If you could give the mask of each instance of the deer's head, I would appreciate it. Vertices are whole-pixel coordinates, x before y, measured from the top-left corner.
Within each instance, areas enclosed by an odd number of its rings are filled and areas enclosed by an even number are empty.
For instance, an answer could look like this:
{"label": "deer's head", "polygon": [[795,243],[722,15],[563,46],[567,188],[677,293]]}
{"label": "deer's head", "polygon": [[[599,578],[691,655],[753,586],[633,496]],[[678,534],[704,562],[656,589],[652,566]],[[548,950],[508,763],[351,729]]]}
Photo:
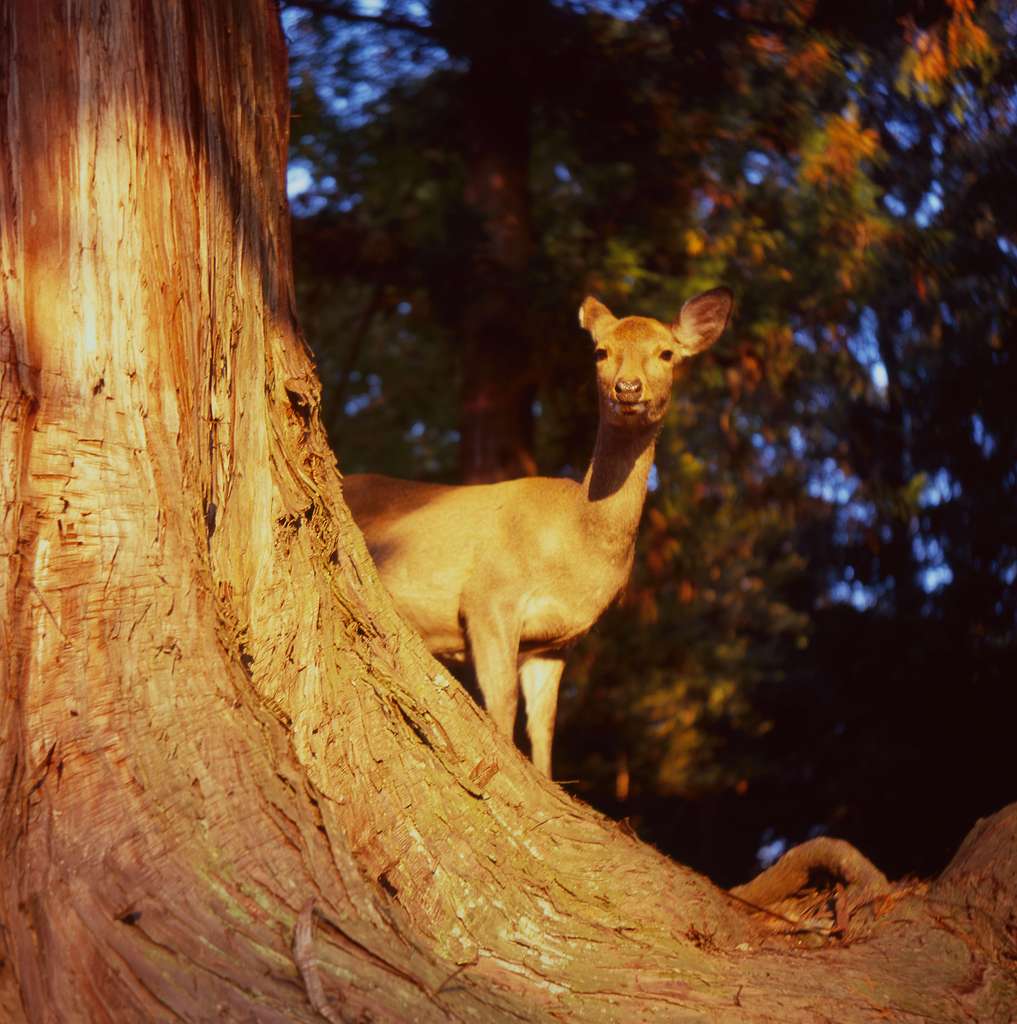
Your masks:
{"label": "deer's head", "polygon": [[670,327],[652,318],[633,316],[618,319],[601,303],[591,296],[586,298],[579,311],[580,325],[590,333],[594,342],[601,416],[614,425],[637,428],[658,424],[663,417],[670,397],[675,365],[684,359],[708,348],[720,337],[728,322],[733,300],[730,289],[721,287],[702,294],[686,302]]}

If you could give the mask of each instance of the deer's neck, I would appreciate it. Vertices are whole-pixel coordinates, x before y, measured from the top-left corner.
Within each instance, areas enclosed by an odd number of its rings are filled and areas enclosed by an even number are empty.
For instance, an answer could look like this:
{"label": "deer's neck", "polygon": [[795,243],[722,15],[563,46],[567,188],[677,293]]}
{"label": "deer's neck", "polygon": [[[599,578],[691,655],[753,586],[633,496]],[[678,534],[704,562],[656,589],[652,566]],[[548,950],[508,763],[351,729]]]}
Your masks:
{"label": "deer's neck", "polygon": [[656,426],[640,430],[621,429],[601,420],[592,460],[583,481],[584,517],[602,547],[624,559],[628,559],[633,548],[646,495],[648,476],[653,463],[657,431]]}

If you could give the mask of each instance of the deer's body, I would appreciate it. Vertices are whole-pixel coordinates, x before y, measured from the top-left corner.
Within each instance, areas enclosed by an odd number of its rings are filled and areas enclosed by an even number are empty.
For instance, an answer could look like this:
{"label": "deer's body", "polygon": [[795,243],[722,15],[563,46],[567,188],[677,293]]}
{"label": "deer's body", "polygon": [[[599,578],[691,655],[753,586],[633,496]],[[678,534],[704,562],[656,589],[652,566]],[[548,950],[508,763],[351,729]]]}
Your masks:
{"label": "deer's body", "polygon": [[730,293],[719,289],[689,302],[671,328],[649,318],[631,317],[618,321],[593,298],[584,302],[580,322],[592,332],[597,348],[601,416],[593,459],[582,484],[566,479],[534,477],[483,485],[449,486],[409,482],[375,475],[346,476],[344,494],[397,608],[422,636],[431,652],[446,661],[472,660],[487,709],[502,733],[512,736],[520,688],[523,693],[534,762],[548,776],[551,770],[551,742],[565,647],[589,630],[620,592],[629,577],[655,441],[671,390],[674,360],[710,345],[723,329],[730,306]]}
{"label": "deer's body", "polygon": [[[466,660],[470,652],[465,628],[477,603],[498,605],[502,615],[518,623],[520,652],[524,654],[562,647],[585,632],[618,593],[631,567],[632,537],[598,551],[594,517],[586,516],[581,485],[566,479],[526,478],[493,484],[453,487],[409,482],[373,475],[346,477],[346,496],[397,607],[423,636],[431,652],[449,661]],[[587,556],[577,564],[573,544],[582,536]],[[512,572],[505,572],[505,555],[512,555]],[[474,530],[464,531],[463,521],[473,524]]]}

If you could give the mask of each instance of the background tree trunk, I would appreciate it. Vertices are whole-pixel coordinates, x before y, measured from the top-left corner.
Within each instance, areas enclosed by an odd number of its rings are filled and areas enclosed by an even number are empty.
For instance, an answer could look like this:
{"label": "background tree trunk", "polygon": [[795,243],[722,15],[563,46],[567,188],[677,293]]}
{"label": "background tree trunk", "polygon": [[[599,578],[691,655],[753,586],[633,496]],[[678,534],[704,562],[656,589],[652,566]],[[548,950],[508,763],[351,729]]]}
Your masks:
{"label": "background tree trunk", "polygon": [[460,458],[462,481],[469,483],[490,482],[535,474],[533,403],[536,397],[533,334],[527,288],[534,252],[530,195],[531,130],[532,102],[528,87],[528,32],[540,22],[533,11],[544,7],[546,0],[501,0],[483,5],[457,0],[446,0],[434,10],[438,24],[452,44],[452,52],[467,60],[462,131],[466,138],[466,205],[475,218],[477,233],[462,289],[459,330],[463,353]]}
{"label": "background tree trunk", "polygon": [[277,15],[271,3],[15,2],[0,11],[0,123],[3,141],[0,358],[1,586],[0,1014],[10,1021],[695,1020],[1009,1020],[1014,1004],[1015,809],[978,828],[939,883],[840,902],[832,939],[806,933],[815,950],[788,955],[801,938],[781,936],[738,900],[662,857],[540,778],[395,618],[341,498],[340,481],[318,421],[318,384],[294,323],[285,193],[286,64]]}

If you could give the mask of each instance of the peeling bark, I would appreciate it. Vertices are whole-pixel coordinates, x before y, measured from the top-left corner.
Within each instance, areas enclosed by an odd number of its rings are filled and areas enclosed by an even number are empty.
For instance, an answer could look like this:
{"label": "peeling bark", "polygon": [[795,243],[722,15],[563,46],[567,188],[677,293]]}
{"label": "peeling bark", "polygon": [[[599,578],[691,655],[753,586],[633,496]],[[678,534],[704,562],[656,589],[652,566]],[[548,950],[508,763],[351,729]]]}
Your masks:
{"label": "peeling bark", "polygon": [[276,12],[270,2],[18,1],[0,7],[0,488],[0,780],[0,1016],[9,1021],[677,1021],[1010,1021],[1017,996],[1014,973],[1015,809],[977,828],[940,881],[871,905],[863,939],[777,934],[739,900],[658,854],[540,777],[396,619],[342,500],[340,479],[319,423],[319,385],[294,320],[284,180],[286,141],[285,54]]}

